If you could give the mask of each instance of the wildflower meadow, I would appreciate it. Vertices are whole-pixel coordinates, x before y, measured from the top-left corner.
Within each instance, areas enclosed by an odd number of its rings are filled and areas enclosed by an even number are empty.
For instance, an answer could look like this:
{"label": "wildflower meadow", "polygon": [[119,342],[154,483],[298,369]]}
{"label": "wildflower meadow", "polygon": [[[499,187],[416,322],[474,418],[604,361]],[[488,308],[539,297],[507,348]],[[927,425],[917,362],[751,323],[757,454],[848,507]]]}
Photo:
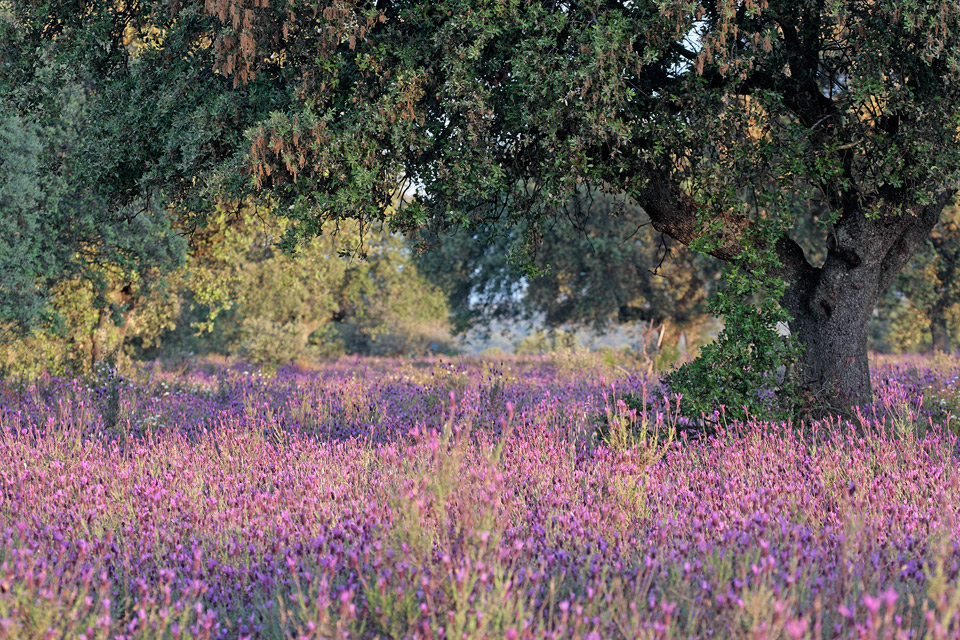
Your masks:
{"label": "wildflower meadow", "polygon": [[585,358],[575,367],[546,357],[399,361],[349,357],[314,370],[288,368],[269,373],[218,364],[171,373],[147,368],[124,377],[103,368],[95,379],[47,378],[0,386],[0,638],[168,638],[525,638],[960,638],[960,472],[954,412],[959,402],[960,365],[947,359],[890,360],[874,366],[876,403],[840,417],[793,424],[727,422],[719,411],[709,436],[678,415],[673,399],[658,400],[656,382]]}

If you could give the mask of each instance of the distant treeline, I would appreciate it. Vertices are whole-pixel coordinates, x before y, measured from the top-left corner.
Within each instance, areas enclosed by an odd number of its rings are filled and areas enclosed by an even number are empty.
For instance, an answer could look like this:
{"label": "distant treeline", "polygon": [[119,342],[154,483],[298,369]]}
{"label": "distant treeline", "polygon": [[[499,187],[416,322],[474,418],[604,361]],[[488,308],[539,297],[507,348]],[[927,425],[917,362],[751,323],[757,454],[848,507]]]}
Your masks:
{"label": "distant treeline", "polygon": [[236,356],[258,364],[271,365],[345,353],[376,355],[421,355],[452,350],[447,306],[443,293],[419,274],[404,239],[383,229],[363,229],[345,223],[336,236],[324,235],[283,252],[278,246],[286,228],[283,221],[250,204],[218,205],[201,230],[186,235],[188,246],[182,265],[163,273],[151,273],[151,277],[130,277],[120,270],[103,269],[98,278],[78,277],[63,283],[52,295],[51,322],[0,346],[0,363],[8,374],[34,374],[44,370],[85,372],[101,361],[124,359],[174,359],[211,353]]}
{"label": "distant treeline", "polygon": [[[523,231],[492,233],[494,242],[464,232],[437,238],[424,233],[409,240],[382,227],[361,229],[354,223],[343,223],[337,234],[325,233],[311,241],[280,249],[288,223],[253,203],[219,203],[197,228],[143,228],[139,240],[144,246],[183,243],[181,261],[139,270],[108,263],[61,283],[52,294],[46,322],[21,335],[10,333],[0,346],[0,364],[7,375],[89,370],[99,361],[183,358],[217,353],[268,366],[345,354],[412,356],[457,350],[456,334],[506,322],[535,319],[543,329],[517,339],[517,350],[543,352],[574,346],[573,329],[603,332],[616,324],[650,328],[633,333],[656,341],[657,366],[667,366],[681,354],[690,358],[716,328],[707,311],[706,298],[720,283],[720,264],[672,243],[658,244],[641,208],[624,199],[599,193],[571,206],[571,213],[545,235],[535,262],[540,271],[521,268],[512,257]],[[932,237],[883,297],[872,327],[872,346],[877,351],[906,352],[949,350],[960,336],[960,207],[949,208]],[[648,345],[626,345],[650,355]]]}

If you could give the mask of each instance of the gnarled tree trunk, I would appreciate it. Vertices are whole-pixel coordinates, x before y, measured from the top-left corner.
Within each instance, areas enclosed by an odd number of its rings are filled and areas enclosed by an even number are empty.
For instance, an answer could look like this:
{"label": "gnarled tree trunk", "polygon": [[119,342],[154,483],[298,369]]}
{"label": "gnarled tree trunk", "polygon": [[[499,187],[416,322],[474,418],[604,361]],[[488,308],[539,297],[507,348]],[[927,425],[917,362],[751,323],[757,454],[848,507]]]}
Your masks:
{"label": "gnarled tree trunk", "polygon": [[931,347],[934,352],[943,352],[947,353],[951,352],[951,344],[948,329],[944,318],[935,316],[931,320],[931,324],[930,328],[931,334]]}
{"label": "gnarled tree trunk", "polygon": [[89,366],[91,371],[95,370],[97,364],[105,358],[106,352],[107,330],[108,330],[110,313],[106,308],[100,308],[98,314],[98,320],[97,324],[92,330],[90,337],[91,346]]}
{"label": "gnarled tree trunk", "polygon": [[859,211],[852,211],[842,216],[829,235],[827,258],[819,268],[809,265],[800,248],[789,238],[782,238],[777,248],[784,266],[780,274],[790,286],[782,302],[793,318],[789,326],[803,348],[800,365],[801,382],[811,401],[822,410],[842,410],[873,399],[867,349],[868,326],[875,306],[884,291],[930,233],[948,199],[945,193],[940,201],[924,207],[915,207],[898,216],[872,218]]}
{"label": "gnarled tree trunk", "polygon": [[803,294],[787,301],[787,307],[793,318],[790,324],[791,334],[803,347],[800,363],[801,384],[809,396],[808,400],[824,409],[839,410],[870,399],[872,394],[870,379],[867,347],[868,325],[880,293],[881,267],[880,263],[851,265],[832,251],[823,266],[817,269],[810,269],[803,278]]}
{"label": "gnarled tree trunk", "polygon": [[112,357],[121,351],[133,318],[133,312],[137,302],[130,285],[126,285],[121,289],[111,292],[109,299],[111,304],[126,307],[122,314],[122,324],[115,326],[113,322],[113,314],[110,306],[101,306],[98,311],[98,322],[92,329],[90,336],[91,347],[89,365],[92,372],[97,364]]}
{"label": "gnarled tree trunk", "polygon": [[309,345],[309,340],[312,335],[326,324],[329,321],[325,319],[315,319],[311,320],[304,320],[300,322],[300,330],[297,335],[297,345],[298,353],[303,354]]}

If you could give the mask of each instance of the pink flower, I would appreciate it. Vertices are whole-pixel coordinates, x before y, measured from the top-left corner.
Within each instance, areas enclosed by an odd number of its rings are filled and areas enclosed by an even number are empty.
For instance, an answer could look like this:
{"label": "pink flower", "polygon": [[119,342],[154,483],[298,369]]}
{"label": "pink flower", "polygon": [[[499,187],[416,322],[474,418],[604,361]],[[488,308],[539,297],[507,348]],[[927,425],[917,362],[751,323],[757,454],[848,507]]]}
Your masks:
{"label": "pink flower", "polygon": [[894,589],[889,588],[884,592],[882,597],[887,611],[892,611],[896,602],[898,598],[898,595]]}
{"label": "pink flower", "polygon": [[791,640],[800,640],[804,637],[808,627],[808,622],[804,617],[788,620],[784,626],[784,630]]}

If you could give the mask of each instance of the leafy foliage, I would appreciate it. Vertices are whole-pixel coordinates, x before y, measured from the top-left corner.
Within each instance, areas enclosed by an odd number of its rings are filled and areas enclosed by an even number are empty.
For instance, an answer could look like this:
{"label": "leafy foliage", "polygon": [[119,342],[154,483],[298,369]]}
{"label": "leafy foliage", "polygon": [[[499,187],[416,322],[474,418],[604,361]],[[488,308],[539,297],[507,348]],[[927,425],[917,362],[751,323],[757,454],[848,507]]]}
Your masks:
{"label": "leafy foliage", "polygon": [[378,355],[423,354],[446,347],[447,308],[440,292],[423,281],[411,261],[405,243],[394,234],[367,231],[362,243],[367,253],[363,258],[352,254],[361,243],[360,230],[351,225],[299,245],[293,253],[280,251],[276,245],[289,224],[252,204],[235,207],[221,205],[211,215],[203,233],[193,236],[194,249],[186,268],[178,275],[180,294],[186,301],[179,322],[189,324],[202,335],[192,336],[182,329],[155,338],[160,349],[192,346],[191,350],[237,354],[255,363],[276,364],[345,352]]}
{"label": "leafy foliage", "polygon": [[[276,246],[289,224],[253,206],[242,206],[233,216],[227,208],[220,208],[202,238],[197,238],[196,258],[186,273],[186,284],[195,303],[205,306],[204,319],[195,324],[202,331],[211,332],[224,342],[225,349],[259,362],[278,363],[304,357],[345,351],[378,355],[427,353],[443,344],[447,312],[441,293],[421,280],[402,240],[393,234],[367,231],[364,238],[354,224],[301,244],[294,253],[282,252]],[[366,254],[362,257],[353,254],[362,243]]]}
{"label": "leafy foliage", "polygon": [[721,293],[714,307],[719,313],[726,308],[725,326],[715,342],[702,346],[700,357],[665,376],[664,381],[672,393],[679,396],[684,414],[698,420],[702,428],[710,429],[717,423],[719,411],[730,419],[746,420],[749,416],[762,416],[769,419],[786,421],[794,417],[800,405],[802,394],[793,369],[799,346],[776,331],[783,319],[783,311],[770,302],[758,309],[746,304],[727,304],[730,299]]}
{"label": "leafy foliage", "polygon": [[264,110],[281,106],[281,94],[262,84],[232,91],[228,80],[215,72],[208,33],[213,21],[196,6],[172,12],[134,3],[95,2],[81,10],[67,3],[12,3],[6,3],[0,15],[0,268],[0,325],[10,337],[62,324],[54,297],[64,284],[81,280],[94,291],[92,303],[104,320],[101,334],[125,323],[138,299],[184,262],[186,243],[182,236],[182,218],[206,211],[214,193],[220,198],[245,184],[240,168],[244,124]]}
{"label": "leafy foliage", "polygon": [[287,224],[253,205],[234,207],[219,205],[210,215],[203,232],[193,235],[191,251],[184,265],[166,276],[148,293],[135,296],[136,303],[117,325],[106,323],[93,301],[95,293],[86,280],[78,279],[61,284],[52,299],[52,308],[62,319],[59,331],[37,329],[21,339],[0,346],[0,371],[33,377],[43,372],[94,370],[93,346],[98,340],[111,360],[122,354],[140,358],[177,358],[190,354],[237,355],[257,364],[276,365],[348,352],[375,355],[421,355],[451,349],[447,327],[448,311],[442,294],[419,275],[403,239],[388,233],[366,233],[367,258],[339,256],[356,248],[360,234],[348,229],[304,243],[293,255],[275,247]]}
{"label": "leafy foliage", "polygon": [[[290,237],[314,233],[323,220],[345,217],[384,219],[388,202],[417,188],[390,222],[399,228],[438,232],[458,226],[490,231],[502,224],[514,226],[531,256],[570,199],[592,187],[630,195],[647,211],[656,229],[735,265],[727,299],[730,345],[739,341],[738,354],[769,353],[752,364],[775,364],[797,352],[781,346],[774,326],[786,320],[804,345],[799,380],[811,392],[845,405],[870,394],[865,329],[876,299],[923,240],[959,182],[960,146],[942,144],[958,137],[960,9],[954,2],[925,3],[888,0],[654,3],[485,2],[448,0],[428,3],[273,4],[239,27],[239,41],[222,35],[221,59],[241,82],[257,77],[263,62],[281,55],[302,78],[292,107],[251,130],[253,179],[282,202],[295,222]],[[796,203],[819,203],[823,263],[811,263],[791,235],[796,215],[816,210]],[[240,11],[239,3],[223,0],[212,9],[225,25]],[[782,301],[784,309],[753,305],[758,296]]]}

